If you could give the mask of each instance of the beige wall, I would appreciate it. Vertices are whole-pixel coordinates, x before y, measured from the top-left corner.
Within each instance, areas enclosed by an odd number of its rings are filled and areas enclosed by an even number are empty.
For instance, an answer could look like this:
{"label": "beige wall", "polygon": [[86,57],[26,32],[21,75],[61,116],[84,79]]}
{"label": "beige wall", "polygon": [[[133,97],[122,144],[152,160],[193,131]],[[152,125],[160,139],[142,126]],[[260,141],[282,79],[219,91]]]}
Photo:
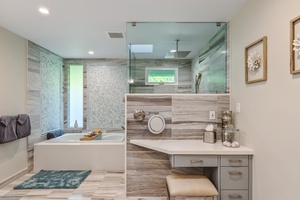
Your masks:
{"label": "beige wall", "polygon": [[[243,143],[255,150],[254,161],[253,200],[270,200],[299,199],[300,161],[299,155],[300,149],[300,74],[296,75],[291,75],[289,69],[290,60],[289,59],[289,33],[290,29],[289,24],[290,20],[300,15],[300,0],[250,0],[230,22],[231,32],[230,40],[231,52],[231,109],[235,111],[235,105],[237,102],[241,103],[241,114],[235,114],[235,121],[236,125],[241,131]],[[268,81],[249,85],[245,84],[244,55],[244,47],[264,36],[268,36]]]}
{"label": "beige wall", "polygon": [[[0,28],[0,80],[1,86],[0,99],[0,115],[14,115],[22,113],[26,113],[26,85],[27,77],[26,79],[27,61],[27,40],[1,27]],[[27,168],[27,140],[25,138],[4,144],[0,144],[0,183],[10,177]]]}

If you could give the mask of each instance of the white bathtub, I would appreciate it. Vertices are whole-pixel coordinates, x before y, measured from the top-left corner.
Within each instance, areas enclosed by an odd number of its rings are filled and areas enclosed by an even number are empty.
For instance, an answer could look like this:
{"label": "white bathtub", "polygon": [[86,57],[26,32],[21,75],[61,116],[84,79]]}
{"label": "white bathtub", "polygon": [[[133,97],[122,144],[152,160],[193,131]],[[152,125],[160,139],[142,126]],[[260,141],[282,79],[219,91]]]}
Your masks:
{"label": "white bathtub", "polygon": [[38,171],[42,169],[47,170],[92,170],[115,171],[125,171],[125,148],[124,133],[102,133],[102,140],[82,141],[78,140],[88,133],[68,133],[56,138],[45,141],[34,145],[34,171]]}

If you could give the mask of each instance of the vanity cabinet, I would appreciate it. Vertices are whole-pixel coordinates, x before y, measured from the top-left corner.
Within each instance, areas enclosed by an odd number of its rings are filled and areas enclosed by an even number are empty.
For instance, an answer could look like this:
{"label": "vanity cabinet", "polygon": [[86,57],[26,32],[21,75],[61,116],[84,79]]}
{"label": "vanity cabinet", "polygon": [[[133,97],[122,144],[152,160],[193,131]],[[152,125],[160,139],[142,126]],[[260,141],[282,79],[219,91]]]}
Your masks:
{"label": "vanity cabinet", "polygon": [[252,156],[254,155],[254,151],[244,146],[240,146],[239,148],[232,148],[224,147],[220,141],[213,144],[208,144],[198,140],[130,140],[130,143],[164,153],[168,154],[170,162],[172,167],[203,167],[203,172],[212,182],[218,190],[219,194],[219,200],[252,200]]}
{"label": "vanity cabinet", "polygon": [[217,179],[211,181],[218,187],[219,195],[219,200],[251,200],[251,187],[250,189],[252,179],[251,174],[251,156],[247,155],[170,155],[170,161],[172,167],[204,167],[208,169],[214,168],[213,173],[217,174],[216,175]]}
{"label": "vanity cabinet", "polygon": [[172,165],[172,167],[217,167],[218,165],[218,159],[216,155],[205,155],[207,156],[199,155],[174,155],[173,159],[174,159],[173,163],[171,163]]}
{"label": "vanity cabinet", "polygon": [[220,176],[220,188],[219,193],[220,191],[221,200],[248,200],[252,197],[249,197],[251,189],[249,187],[251,183],[251,175],[249,163],[251,163],[250,157],[246,155],[235,155],[233,156],[221,155]]}

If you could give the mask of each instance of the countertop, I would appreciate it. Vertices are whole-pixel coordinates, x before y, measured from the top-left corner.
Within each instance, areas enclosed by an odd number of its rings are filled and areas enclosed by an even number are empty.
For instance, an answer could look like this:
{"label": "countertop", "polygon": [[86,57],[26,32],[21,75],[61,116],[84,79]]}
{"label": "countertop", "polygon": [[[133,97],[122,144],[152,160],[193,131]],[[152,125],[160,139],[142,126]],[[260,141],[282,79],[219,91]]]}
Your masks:
{"label": "countertop", "polygon": [[171,155],[227,155],[253,155],[255,151],[251,149],[244,146],[241,146],[237,148],[227,147],[223,146],[221,141],[217,141],[217,142],[213,144],[209,143],[205,143],[201,140],[130,140],[130,143],[139,146],[143,147],[164,153]]}

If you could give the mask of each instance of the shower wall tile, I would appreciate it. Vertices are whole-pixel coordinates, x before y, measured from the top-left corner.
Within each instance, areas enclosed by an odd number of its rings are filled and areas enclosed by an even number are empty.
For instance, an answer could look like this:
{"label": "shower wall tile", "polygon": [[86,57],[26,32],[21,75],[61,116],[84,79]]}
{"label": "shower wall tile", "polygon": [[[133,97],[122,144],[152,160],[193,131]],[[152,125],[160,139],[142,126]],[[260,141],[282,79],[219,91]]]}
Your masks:
{"label": "shower wall tile", "polygon": [[[176,93],[191,93],[191,60],[187,59],[137,59],[131,61],[131,78],[134,79],[134,84],[131,85],[131,91],[135,91],[137,93],[149,94]],[[170,68],[178,68],[178,85],[175,87],[171,85],[166,85],[163,87],[158,87],[151,85],[145,85],[145,67]]]}
{"label": "shower wall tile", "polygon": [[228,58],[226,53],[228,48],[227,47],[227,24],[225,24],[210,40],[203,48],[200,52],[198,58],[193,59],[192,70],[192,80],[193,86],[192,90],[195,94],[195,87],[194,85],[195,81],[195,77],[198,73],[202,74],[200,85],[198,89],[198,93],[228,93],[229,91],[228,77],[229,67]]}
{"label": "shower wall tile", "polygon": [[[174,173],[184,174],[189,173],[195,174],[203,172],[201,168],[194,169],[186,168],[171,168],[168,155],[145,148],[130,144],[130,139],[150,139],[154,140],[175,139],[202,139],[204,131],[208,124],[213,124],[217,132],[219,139],[221,132],[221,112],[229,109],[229,94],[218,95],[214,94],[210,95],[181,94],[165,95],[159,95],[155,94],[151,95],[133,94],[128,94],[126,105],[127,110],[126,114],[127,128],[127,196],[131,197],[146,196],[160,197],[161,196],[167,196],[165,177],[173,172]],[[147,123],[149,118],[149,112],[157,112],[165,118],[166,124],[166,129],[160,134],[151,134],[147,127]],[[139,122],[134,119],[133,114],[136,109],[141,109],[145,111],[147,115],[143,121]],[[209,120],[209,111],[215,110],[217,118],[214,120]]]}

